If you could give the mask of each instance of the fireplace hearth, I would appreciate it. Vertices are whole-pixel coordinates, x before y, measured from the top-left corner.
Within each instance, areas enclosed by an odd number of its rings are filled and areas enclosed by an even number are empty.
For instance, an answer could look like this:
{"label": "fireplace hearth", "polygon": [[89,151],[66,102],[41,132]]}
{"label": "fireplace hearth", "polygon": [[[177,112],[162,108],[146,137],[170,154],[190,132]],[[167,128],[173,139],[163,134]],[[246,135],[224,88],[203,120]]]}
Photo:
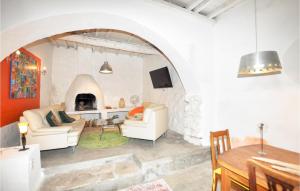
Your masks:
{"label": "fireplace hearth", "polygon": [[97,110],[96,103],[96,97],[92,94],[78,94],[75,99],[75,111],[80,111],[93,110]]}
{"label": "fireplace hearth", "polygon": [[104,100],[102,91],[100,87],[93,77],[91,75],[85,74],[80,74],[75,77],[75,78],[68,89],[65,99],[66,107],[66,111],[69,112],[79,111],[92,110],[100,110],[104,108],[104,104],[103,102]]}

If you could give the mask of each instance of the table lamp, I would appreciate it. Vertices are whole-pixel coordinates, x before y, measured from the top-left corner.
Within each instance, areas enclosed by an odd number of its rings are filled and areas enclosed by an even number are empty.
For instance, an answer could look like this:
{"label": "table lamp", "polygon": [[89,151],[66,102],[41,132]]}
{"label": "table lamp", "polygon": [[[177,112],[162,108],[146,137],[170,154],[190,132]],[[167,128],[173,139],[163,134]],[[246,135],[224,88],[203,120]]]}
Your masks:
{"label": "table lamp", "polygon": [[21,136],[22,134],[22,138],[21,139],[23,148],[18,151],[24,151],[30,148],[25,148],[26,144],[26,139],[25,134],[27,133],[28,129],[28,123],[26,122],[21,122],[17,124],[19,125],[18,126]]}
{"label": "table lamp", "polygon": [[266,155],[266,153],[264,151],[264,142],[263,137],[264,123],[259,123],[258,126],[260,133],[260,151],[257,153],[260,155]]}

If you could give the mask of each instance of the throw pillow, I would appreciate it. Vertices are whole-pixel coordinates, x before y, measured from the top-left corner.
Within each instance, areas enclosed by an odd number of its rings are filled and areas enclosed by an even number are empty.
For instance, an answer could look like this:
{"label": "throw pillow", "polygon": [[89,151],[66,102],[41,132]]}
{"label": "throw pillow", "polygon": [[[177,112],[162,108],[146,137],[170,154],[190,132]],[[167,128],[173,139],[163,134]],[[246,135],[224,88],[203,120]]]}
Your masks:
{"label": "throw pillow", "polygon": [[46,119],[48,123],[51,127],[57,126],[61,125],[60,124],[56,118],[53,114],[53,112],[51,111],[46,115]]}
{"label": "throw pillow", "polygon": [[143,113],[144,111],[144,107],[142,106],[138,107],[137,107],[128,112],[128,116],[133,116],[139,113]]}
{"label": "throw pillow", "polygon": [[66,111],[58,111],[60,118],[63,123],[71,123],[75,121],[75,119],[69,116],[64,112]]}

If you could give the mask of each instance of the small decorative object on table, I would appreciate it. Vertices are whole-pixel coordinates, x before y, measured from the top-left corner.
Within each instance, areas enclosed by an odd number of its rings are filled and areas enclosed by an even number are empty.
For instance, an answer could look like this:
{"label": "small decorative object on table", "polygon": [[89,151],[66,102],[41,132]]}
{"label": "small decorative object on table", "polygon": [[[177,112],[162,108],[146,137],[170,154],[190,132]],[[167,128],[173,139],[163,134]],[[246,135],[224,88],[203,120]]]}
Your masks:
{"label": "small decorative object on table", "polygon": [[125,102],[124,98],[120,98],[119,103],[119,108],[125,108]]}
{"label": "small decorative object on table", "polygon": [[261,148],[260,146],[261,150],[257,153],[259,153],[259,155],[266,155],[266,153],[264,151],[264,142],[263,137],[264,123],[260,123],[259,122],[258,127],[260,131],[260,142]]}
{"label": "small decorative object on table", "polygon": [[18,124],[19,129],[21,136],[22,134],[22,144],[23,148],[18,151],[24,151],[30,148],[25,148],[26,146],[26,139],[25,134],[27,133],[28,129],[28,123],[26,122],[21,122],[19,123]]}

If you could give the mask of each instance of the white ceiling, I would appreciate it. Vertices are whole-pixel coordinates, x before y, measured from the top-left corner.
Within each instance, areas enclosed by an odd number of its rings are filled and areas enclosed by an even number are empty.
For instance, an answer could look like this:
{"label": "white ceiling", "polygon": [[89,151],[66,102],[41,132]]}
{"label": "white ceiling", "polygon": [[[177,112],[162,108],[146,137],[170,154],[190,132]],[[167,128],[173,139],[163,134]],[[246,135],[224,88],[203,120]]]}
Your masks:
{"label": "white ceiling", "polygon": [[93,50],[103,52],[103,51],[110,52],[123,53],[130,54],[147,55],[160,54],[159,50],[147,41],[133,34],[122,31],[107,29],[94,29],[92,30],[87,30],[71,32],[58,35],[54,36],[48,38],[53,45],[58,47],[73,48],[77,49],[78,47],[91,48]]}
{"label": "white ceiling", "polygon": [[243,1],[244,0],[162,0],[164,1],[178,6],[184,8],[188,10],[205,16],[209,18],[210,19],[214,19]]}
{"label": "white ceiling", "polygon": [[[100,30],[92,29],[94,30],[88,30],[72,32],[54,36],[49,38],[52,44],[58,47],[75,48],[76,50],[79,46],[82,47],[87,47],[97,51],[109,51],[121,53],[144,55],[160,54],[159,50],[150,43],[139,37],[129,33],[123,31],[111,30],[110,29]],[[244,0],[157,0],[165,3],[170,3],[173,5],[178,6],[187,10],[207,17],[210,19],[214,19],[235,6]]]}

